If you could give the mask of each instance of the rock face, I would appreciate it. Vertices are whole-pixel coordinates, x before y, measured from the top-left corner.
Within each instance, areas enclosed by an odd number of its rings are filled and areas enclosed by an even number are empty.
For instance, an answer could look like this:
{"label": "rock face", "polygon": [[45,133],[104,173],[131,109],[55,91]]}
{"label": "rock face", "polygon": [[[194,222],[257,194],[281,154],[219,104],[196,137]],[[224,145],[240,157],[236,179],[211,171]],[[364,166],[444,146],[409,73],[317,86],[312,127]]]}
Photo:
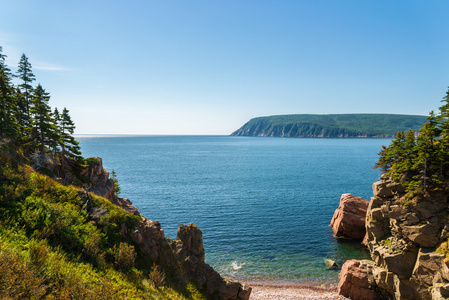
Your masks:
{"label": "rock face", "polygon": [[373,184],[373,195],[367,211],[366,225],[367,235],[366,242],[375,265],[367,272],[371,284],[377,286],[377,290],[386,298],[403,299],[447,299],[449,295],[449,274],[448,261],[443,253],[448,251],[449,223],[449,208],[447,195],[422,196],[411,199],[404,197],[406,190],[400,185],[385,178]]}
{"label": "rock face", "polygon": [[367,209],[369,204],[369,200],[365,200],[360,197],[353,196],[352,194],[343,194],[341,197],[339,206],[336,210],[330,224],[333,230],[334,236],[340,238],[363,239],[366,233],[365,228],[365,222]]}
{"label": "rock face", "polygon": [[375,292],[373,288],[370,284],[368,279],[367,270],[368,266],[372,266],[372,262],[366,261],[350,260],[345,262],[340,273],[339,278],[338,290],[337,291],[339,294],[354,300],[373,300],[380,299],[379,295]]}
{"label": "rock face", "polygon": [[87,168],[83,170],[81,174],[89,179],[92,182],[84,185],[87,189],[95,194],[103,197],[111,201],[115,196],[114,194],[115,190],[115,184],[113,180],[109,178],[109,173],[104,170],[102,163],[102,159],[98,157],[90,158],[90,162]]}
{"label": "rock face", "polygon": [[175,254],[176,260],[184,266],[184,273],[190,282],[199,282],[199,289],[206,289],[208,299],[235,299],[246,300],[250,298],[251,288],[238,282],[224,279],[211,267],[204,263],[204,250],[203,245],[202,232],[198,227],[193,224],[187,226],[181,224],[178,229],[176,241],[169,242]]}
{"label": "rock face", "polygon": [[[103,168],[101,158],[95,158],[91,164],[81,173],[92,181],[86,188],[91,192],[108,199],[114,204],[121,207],[129,213],[140,217],[140,221],[135,221],[134,228],[128,228],[125,224],[121,224],[121,233],[122,237],[131,241],[135,244],[138,252],[147,257],[154,262],[163,262],[175,269],[183,281],[196,283],[199,290],[207,290],[207,299],[217,299],[230,300],[235,299],[248,300],[251,293],[251,287],[232,280],[226,280],[210,266],[206,264],[201,230],[193,224],[187,226],[181,224],[178,229],[176,242],[165,237],[164,231],[158,221],[152,221],[142,216],[129,199],[116,197],[114,180],[109,179],[109,174]],[[92,209],[91,216],[94,222],[107,212]],[[89,193],[81,191],[83,198],[87,199],[86,204],[89,204],[90,198]]]}

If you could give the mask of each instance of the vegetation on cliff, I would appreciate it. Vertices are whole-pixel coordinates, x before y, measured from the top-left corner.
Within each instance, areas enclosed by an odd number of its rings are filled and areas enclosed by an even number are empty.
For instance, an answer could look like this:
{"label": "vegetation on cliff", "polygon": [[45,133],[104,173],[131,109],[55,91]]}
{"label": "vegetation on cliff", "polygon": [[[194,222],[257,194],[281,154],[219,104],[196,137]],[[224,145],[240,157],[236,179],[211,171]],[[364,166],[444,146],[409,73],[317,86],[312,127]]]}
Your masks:
{"label": "vegetation on cliff", "polygon": [[416,131],[420,129],[425,122],[426,116],[385,114],[331,114],[327,115],[305,114],[298,114],[296,115],[285,115],[262,117],[252,119],[231,135],[236,136],[261,136],[284,137],[385,137],[394,137],[397,131],[406,131],[410,129]]}
{"label": "vegetation on cliff", "polygon": [[[375,167],[382,171],[381,180],[373,184],[373,196],[368,207],[365,226],[367,231],[365,242],[370,251],[373,262],[366,261],[362,271],[366,274],[366,282],[370,290],[376,291],[371,298],[348,294],[343,294],[352,298],[375,299],[447,299],[449,292],[449,251],[448,247],[449,231],[449,212],[448,208],[449,172],[449,89],[437,114],[431,112],[426,122],[416,135],[413,131],[399,132],[390,145],[382,149],[379,160]],[[357,287],[350,290],[356,291]]]}
{"label": "vegetation on cliff", "polygon": [[153,224],[137,213],[132,214],[108,200],[88,192],[87,187],[92,186],[91,178],[83,175],[83,170],[101,165],[97,159],[84,159],[73,135],[74,125],[65,107],[60,114],[56,108],[53,112],[49,104],[49,95],[40,84],[33,88],[34,76],[27,58],[24,54],[19,64],[17,76],[21,81],[19,85],[15,86],[0,47],[0,294],[2,298],[13,299],[192,299],[203,298],[195,286],[182,276],[182,265],[178,264],[168,242],[162,238],[158,246],[159,253],[153,257],[142,251],[141,245],[131,238],[130,234],[139,232],[137,226],[146,229]]}
{"label": "vegetation on cliff", "polygon": [[409,196],[411,197],[417,194],[422,194],[440,192],[448,193],[449,187],[449,89],[442,101],[443,105],[439,109],[438,115],[432,111],[426,119],[427,121],[419,131],[417,136],[411,129],[406,133],[403,131],[398,132],[395,138],[389,146],[384,146],[381,152],[379,153],[380,157],[375,167],[380,169],[384,177],[390,177],[394,181],[400,183],[405,186]]}

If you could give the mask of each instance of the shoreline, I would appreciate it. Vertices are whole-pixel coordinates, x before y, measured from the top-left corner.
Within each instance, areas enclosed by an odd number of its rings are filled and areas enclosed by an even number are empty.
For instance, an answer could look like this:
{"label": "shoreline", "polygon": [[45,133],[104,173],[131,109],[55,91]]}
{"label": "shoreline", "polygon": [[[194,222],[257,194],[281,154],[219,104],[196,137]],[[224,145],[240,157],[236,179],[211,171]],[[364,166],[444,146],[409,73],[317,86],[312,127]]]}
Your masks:
{"label": "shoreline", "polygon": [[267,281],[254,281],[248,280],[246,281],[241,281],[241,283],[250,285],[252,289],[250,299],[255,300],[280,299],[348,299],[337,294],[337,284],[333,283],[316,283],[308,282],[310,283],[289,282]]}

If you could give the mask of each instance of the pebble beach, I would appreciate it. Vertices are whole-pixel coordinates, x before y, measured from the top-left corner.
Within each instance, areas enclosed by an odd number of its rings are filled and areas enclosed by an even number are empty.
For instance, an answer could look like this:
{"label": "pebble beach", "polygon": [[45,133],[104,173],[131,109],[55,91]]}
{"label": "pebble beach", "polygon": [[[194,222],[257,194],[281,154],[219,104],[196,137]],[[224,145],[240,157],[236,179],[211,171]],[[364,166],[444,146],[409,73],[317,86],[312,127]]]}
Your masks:
{"label": "pebble beach", "polygon": [[347,298],[338,295],[336,286],[324,287],[316,285],[294,284],[275,283],[253,282],[247,282],[252,288],[250,299],[255,300],[282,299],[337,299],[342,300]]}

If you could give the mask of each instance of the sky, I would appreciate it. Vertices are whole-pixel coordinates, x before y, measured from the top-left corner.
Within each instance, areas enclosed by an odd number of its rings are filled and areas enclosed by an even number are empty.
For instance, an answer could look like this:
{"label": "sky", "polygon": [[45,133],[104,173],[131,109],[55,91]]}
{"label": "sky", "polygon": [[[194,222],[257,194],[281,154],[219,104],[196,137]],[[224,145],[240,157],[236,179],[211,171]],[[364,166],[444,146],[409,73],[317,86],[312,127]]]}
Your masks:
{"label": "sky", "polygon": [[23,52],[28,57],[37,80],[51,96],[51,107],[67,107],[77,127],[76,134],[175,134],[226,135],[236,130],[251,118],[278,114],[385,113],[426,115],[432,110],[437,110],[449,86],[449,23],[447,19],[449,1],[381,0],[376,1],[338,0],[198,0],[66,1],[4,0],[0,10],[0,45],[7,56],[6,62],[14,72]]}

